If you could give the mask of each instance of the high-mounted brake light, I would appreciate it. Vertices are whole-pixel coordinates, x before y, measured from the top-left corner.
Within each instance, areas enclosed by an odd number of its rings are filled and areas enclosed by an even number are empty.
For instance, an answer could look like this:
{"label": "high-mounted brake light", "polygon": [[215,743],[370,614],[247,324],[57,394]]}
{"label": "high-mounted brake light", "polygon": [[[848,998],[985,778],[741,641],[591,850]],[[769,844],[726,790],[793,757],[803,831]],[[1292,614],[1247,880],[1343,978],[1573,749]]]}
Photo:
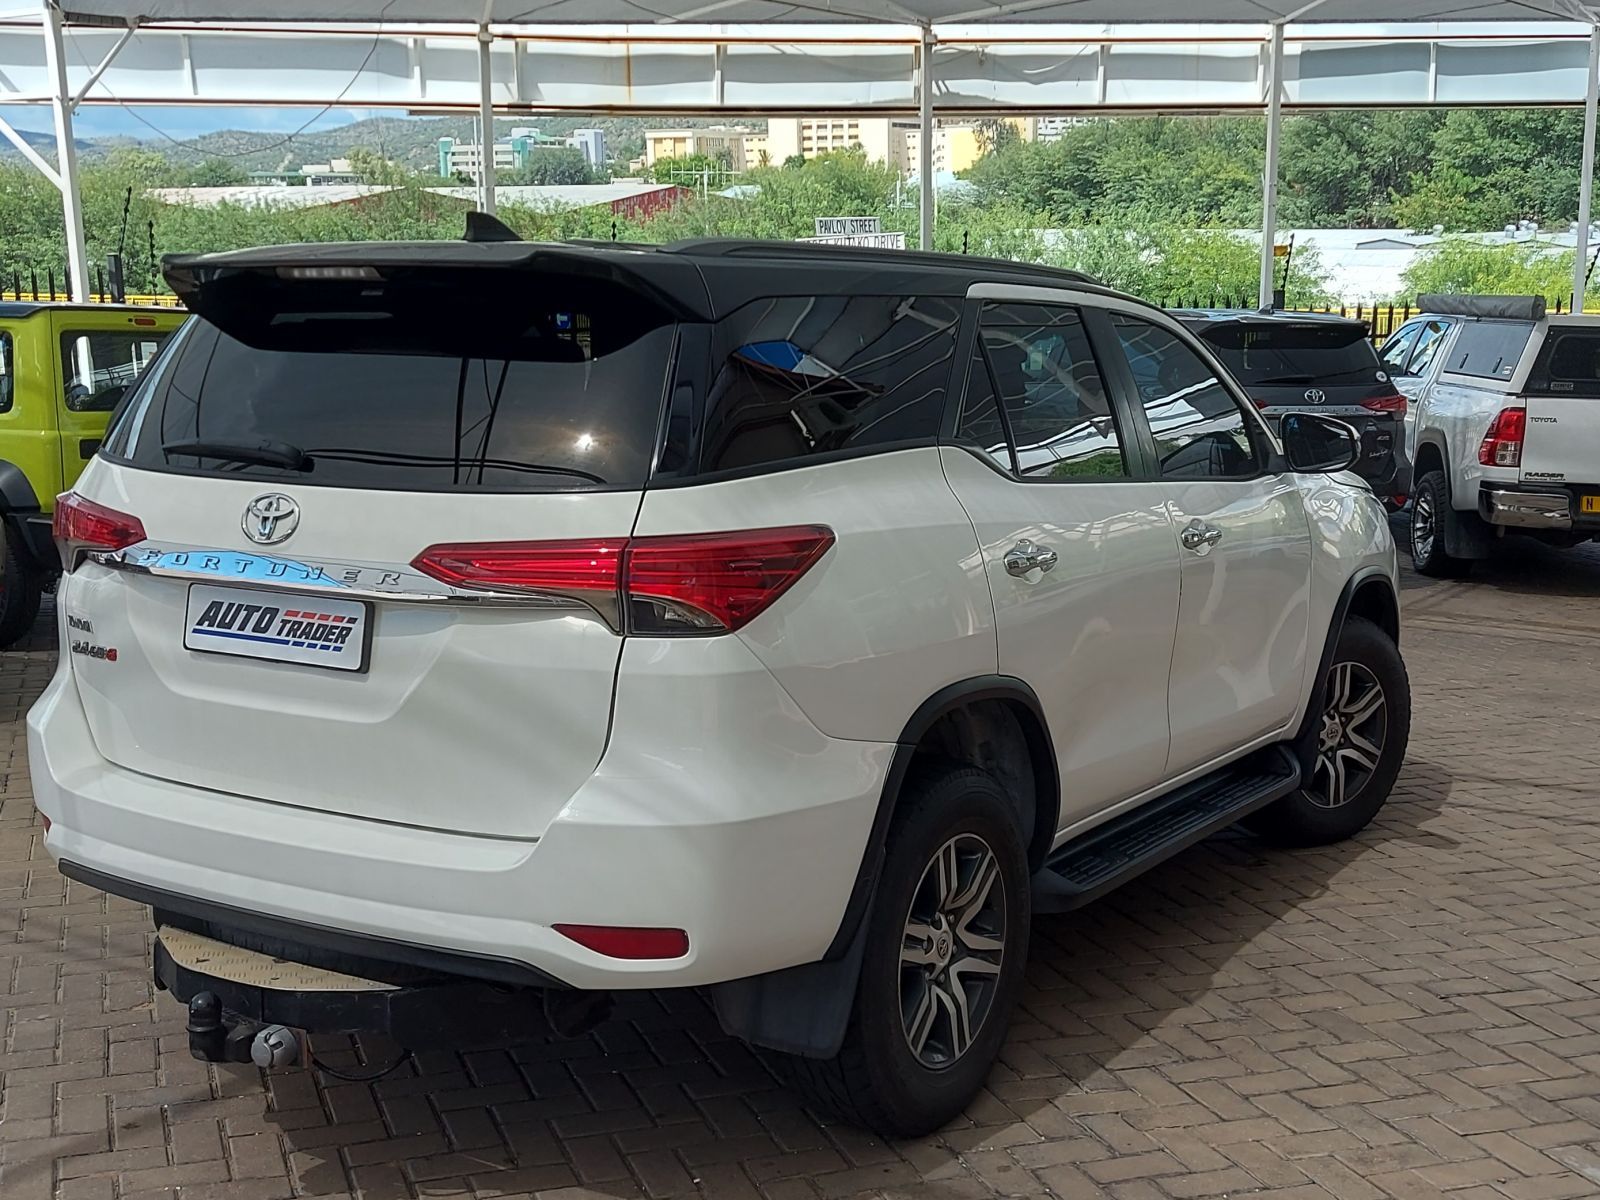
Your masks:
{"label": "high-mounted brake light", "polygon": [[825,526],[796,526],[746,531],[597,540],[444,544],[428,547],[411,564],[418,570],[452,586],[469,589],[530,592],[569,597],[591,605],[612,621],[615,628],[638,634],[719,634],[739,629],[767,609],[823,556],[836,538]]}
{"label": "high-mounted brake light", "polygon": [[70,572],[76,567],[84,554],[93,551],[116,551],[145,540],[146,533],[138,518],[88,500],[73,491],[58,496],[53,516],[52,529],[64,570]]}
{"label": "high-mounted brake light", "polygon": [[1488,429],[1480,446],[1478,457],[1481,465],[1503,467],[1520,467],[1526,423],[1526,410],[1522,408],[1508,408],[1502,410],[1494,419]]}

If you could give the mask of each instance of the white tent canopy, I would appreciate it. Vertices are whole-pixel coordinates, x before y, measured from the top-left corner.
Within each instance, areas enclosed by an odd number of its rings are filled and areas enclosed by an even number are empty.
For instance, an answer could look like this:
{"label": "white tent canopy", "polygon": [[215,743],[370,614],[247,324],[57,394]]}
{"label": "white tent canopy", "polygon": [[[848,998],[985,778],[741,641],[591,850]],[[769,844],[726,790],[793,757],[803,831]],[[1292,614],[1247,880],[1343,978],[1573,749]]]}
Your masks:
{"label": "white tent canopy", "polygon": [[718,22],[735,23],[869,22],[890,24],[993,23],[1041,23],[1264,24],[1293,21],[1372,23],[1479,21],[1525,21],[1546,18],[1592,21],[1592,6],[1575,0],[1181,0],[1012,0],[1000,3],[962,0],[641,0],[131,0],[67,0],[68,20],[247,21],[368,23],[579,24]]}
{"label": "white tent canopy", "polygon": [[[868,103],[883,109],[916,107],[921,127],[919,180],[933,179],[935,92],[947,97],[946,109],[1013,109],[1047,90],[1055,110],[1114,109],[1112,65],[1130,61],[1134,77],[1147,70],[1136,58],[1164,53],[1151,40],[1190,43],[1191,58],[1166,69],[1169,91],[1155,100],[1123,107],[1165,110],[1254,107],[1268,116],[1261,265],[1261,303],[1272,302],[1281,114],[1286,102],[1340,108],[1365,87],[1370,103],[1571,103],[1582,97],[1586,116],[1574,295],[1581,304],[1588,246],[1600,76],[1600,0],[1001,0],[380,0],[16,0],[42,14],[44,89],[38,94],[5,93],[6,71],[0,69],[0,102],[49,102],[54,116],[58,164],[50,164],[1,119],[0,131],[62,190],[72,294],[87,296],[88,277],[72,125],[73,112],[100,87],[115,102],[180,103],[198,91],[195,45],[210,36],[247,40],[248,68],[267,83],[234,103],[317,103],[285,35],[338,38],[365,31],[371,47],[331,103],[396,103],[350,92],[376,56],[377,86],[399,74],[415,88],[400,102],[416,108],[438,105],[437,93],[423,91],[430,33],[456,39],[443,58],[457,65],[464,38],[476,42],[471,92],[486,131],[495,112],[591,105],[611,111],[694,111],[698,105],[641,100],[631,48],[652,44],[663,57],[677,56],[680,76],[695,41],[710,48],[716,100],[777,89],[760,70],[741,92],[735,41],[805,39],[804,29],[827,30],[811,58],[857,88],[879,89]],[[618,43],[626,59],[621,102],[604,76],[606,64],[574,41],[561,51],[565,105],[529,98],[522,73],[534,60],[523,48],[539,38],[581,37],[590,30],[596,42]],[[182,43],[177,59],[190,90],[112,92],[104,79],[125,46],[161,37]],[[1231,100],[1221,103],[1193,67],[1201,52],[1227,64]],[[962,91],[939,67],[941,39],[948,52],[981,65]],[[479,207],[494,210],[493,156],[483,155]],[[921,188],[922,245],[932,245],[934,188]],[[1573,33],[1588,38],[1587,73],[1569,53]],[[1023,46],[1033,59],[1015,57],[1019,46],[1047,27],[1055,46]],[[1290,79],[1285,44],[1291,29],[1298,40],[1298,76]],[[513,46],[510,94],[494,48]],[[77,38],[107,43],[92,69]],[[892,64],[895,43],[911,54],[909,75]],[[1479,65],[1484,41],[1495,41],[1501,56],[1492,64]],[[140,58],[129,76],[160,78],[148,59]],[[73,26],[78,64],[67,61],[67,26]],[[400,60],[378,50],[396,34]],[[1346,87],[1328,90],[1327,73],[1345,76]],[[1374,83],[1402,79],[1395,97]],[[1136,43],[1120,60],[1113,52],[1118,41]],[[750,108],[805,108],[780,101]],[[1307,61],[1324,75],[1307,79]],[[742,27],[738,38],[716,32]]]}

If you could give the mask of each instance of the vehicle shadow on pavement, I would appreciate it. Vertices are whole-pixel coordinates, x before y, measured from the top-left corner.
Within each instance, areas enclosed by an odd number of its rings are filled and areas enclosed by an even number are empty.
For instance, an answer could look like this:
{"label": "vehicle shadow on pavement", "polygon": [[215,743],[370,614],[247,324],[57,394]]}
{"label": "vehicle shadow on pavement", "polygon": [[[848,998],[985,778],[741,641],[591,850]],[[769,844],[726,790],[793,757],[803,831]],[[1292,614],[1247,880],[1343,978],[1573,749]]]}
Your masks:
{"label": "vehicle shadow on pavement", "polygon": [[[1185,1123],[1214,1122],[1218,1114],[1207,1079],[1237,1075],[1242,1055],[1254,1069],[1271,1073],[1270,1058],[1335,1036],[1315,1025],[1315,997],[1328,994],[1319,978],[1333,954],[1326,919],[1309,917],[1303,909],[1333,893],[1395,887],[1396,865],[1411,856],[1453,851],[1459,843],[1428,828],[1451,793],[1453,780],[1441,764],[1408,758],[1389,801],[1369,828],[1351,842],[1299,851],[1275,847],[1237,829],[1184,853],[1079,913],[1035,919],[1026,994],[989,1089],[1004,1108],[1044,1136],[1066,1137],[1074,1123],[1132,1154],[1147,1147],[1141,1100],[1169,1143]],[[1237,1101],[1238,1120],[1260,1119],[1261,1108]]]}
{"label": "vehicle shadow on pavement", "polygon": [[[1542,598],[1575,598],[1600,597],[1600,544],[1592,543],[1571,548],[1550,547],[1528,537],[1513,536],[1498,540],[1490,557],[1474,563],[1462,586],[1488,589],[1501,594],[1519,594]],[[1390,516],[1390,525],[1401,559],[1409,567],[1410,543],[1409,512]],[[1437,587],[1452,581],[1426,579],[1408,570],[1402,576],[1402,591],[1414,591]]]}
{"label": "vehicle shadow on pavement", "polygon": [[[1356,841],[1315,850],[1285,851],[1232,831],[1179,856],[1106,900],[1073,915],[1036,918],[1024,1000],[988,1087],[960,1121],[933,1137],[892,1144],[810,1113],[774,1081],[751,1050],[723,1034],[709,1005],[698,992],[670,991],[620,997],[614,1018],[586,1037],[564,1042],[544,1033],[530,1011],[530,1036],[521,1043],[468,1052],[422,1051],[377,1083],[350,1083],[297,1071],[267,1076],[272,1107],[263,1120],[280,1132],[301,1196],[358,1194],[365,1200],[410,1200],[417,1195],[508,1196],[580,1184],[593,1195],[745,1194],[740,1179],[782,1192],[781,1183],[826,1174],[867,1189],[915,1186],[919,1197],[938,1197],[943,1176],[958,1195],[974,1161],[1005,1147],[993,1169],[1025,1188],[1032,1179],[1015,1160],[1090,1132],[1135,1154],[1147,1137],[1127,1090],[1149,1089],[1150,1119],[1177,1125],[1201,1109],[1173,1105],[1179,1079],[1204,1092],[1207,1078],[1233,1071],[1240,1055],[1260,1057],[1335,1037],[1309,1022],[1299,998],[1324,990],[1311,979],[1297,987],[1297,964],[1312,972],[1327,959],[1327,925],[1300,912],[1352,873],[1375,879],[1392,870],[1394,856],[1429,852],[1435,839],[1425,828],[1450,791],[1450,778],[1433,763],[1411,762],[1377,823]],[[358,1074],[393,1061],[393,1047],[323,1038],[316,1047],[324,1064]],[[227,1069],[240,1095],[255,1091],[254,1071]],[[1163,1127],[1168,1142],[1182,1131]]]}

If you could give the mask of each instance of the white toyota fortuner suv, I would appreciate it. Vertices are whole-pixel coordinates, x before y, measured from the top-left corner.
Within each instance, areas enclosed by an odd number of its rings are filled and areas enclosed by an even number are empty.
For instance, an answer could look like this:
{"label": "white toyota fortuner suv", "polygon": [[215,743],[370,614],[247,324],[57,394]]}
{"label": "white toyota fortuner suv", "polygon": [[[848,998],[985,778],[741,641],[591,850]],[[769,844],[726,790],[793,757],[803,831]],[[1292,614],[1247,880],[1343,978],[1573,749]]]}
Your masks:
{"label": "white toyota fortuner suv", "polygon": [[961,1111],[994,1062],[1023,979],[1032,913],[1072,909],[1235,821],[1290,844],[1339,840],[1365,827],[1391,791],[1408,740],[1409,689],[1399,652],[1395,551],[1381,504],[1347,468],[1359,447],[1348,425],[1308,413],[1285,417],[1281,443],[1200,343],[1164,313],[1070,273],[974,258],[781,244],[703,242],[661,247],[525,244],[483,219],[458,243],[293,246],[168,260],[167,277],[195,314],[131,391],[79,486],[59,502],[61,666],[28,720],[35,798],[63,873],[155,909],[155,980],[188,1008],[190,1047],[202,1059],[281,1065],[311,1061],[302,1032],[383,1031],[408,1048],[459,1036],[582,1032],[619,988],[706,987],[725,1029],[755,1045],[818,1105],[890,1134],[929,1131]]}
{"label": "white toyota fortuner suv", "polygon": [[1384,345],[1381,361],[1410,402],[1406,420],[1408,448],[1416,469],[1411,523],[1412,558],[1419,572],[1433,576],[1459,576],[1490,555],[1497,540],[1509,534],[1530,536],[1556,547],[1570,547],[1600,538],[1600,316],[1548,315],[1540,297],[1423,295],[1418,302],[1424,313],[1398,330]]}

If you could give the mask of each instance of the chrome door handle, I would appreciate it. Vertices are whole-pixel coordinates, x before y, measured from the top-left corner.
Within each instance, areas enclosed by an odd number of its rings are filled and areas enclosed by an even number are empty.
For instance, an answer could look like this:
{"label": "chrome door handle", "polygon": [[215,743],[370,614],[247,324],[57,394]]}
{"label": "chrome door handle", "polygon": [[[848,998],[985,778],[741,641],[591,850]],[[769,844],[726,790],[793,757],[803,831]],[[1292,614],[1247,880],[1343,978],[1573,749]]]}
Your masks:
{"label": "chrome door handle", "polygon": [[1223,530],[1196,518],[1183,529],[1180,536],[1181,543],[1187,550],[1198,551],[1216,545],[1223,538]]}
{"label": "chrome door handle", "polygon": [[1057,565],[1058,555],[1054,550],[1037,544],[1028,539],[1021,539],[1004,557],[1005,570],[1014,577],[1022,577],[1034,570],[1048,572]]}

